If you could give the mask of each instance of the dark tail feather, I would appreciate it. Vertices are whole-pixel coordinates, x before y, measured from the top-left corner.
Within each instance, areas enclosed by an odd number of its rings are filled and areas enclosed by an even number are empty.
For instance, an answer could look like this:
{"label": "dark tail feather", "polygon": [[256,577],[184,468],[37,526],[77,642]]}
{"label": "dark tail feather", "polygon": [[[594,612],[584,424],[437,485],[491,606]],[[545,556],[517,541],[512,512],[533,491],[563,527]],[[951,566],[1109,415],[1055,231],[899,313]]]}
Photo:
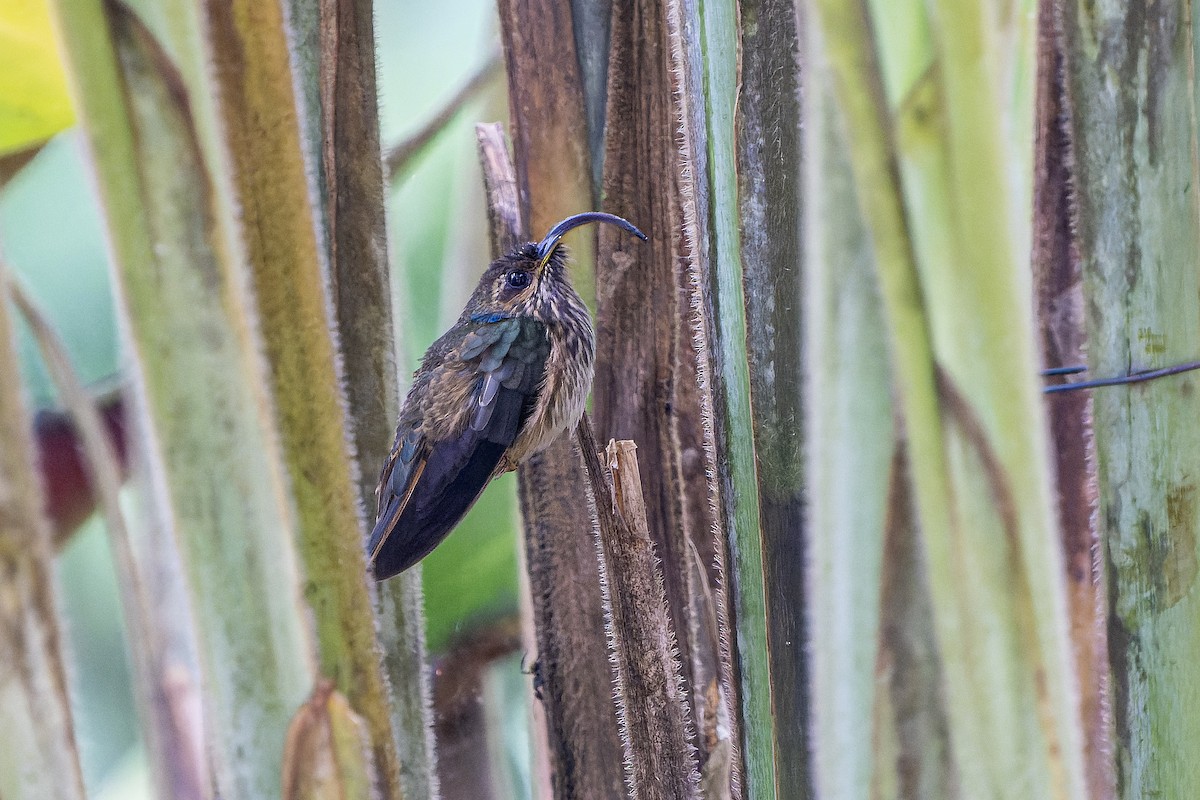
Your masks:
{"label": "dark tail feather", "polygon": [[490,441],[472,438],[470,453],[463,453],[463,440],[442,443],[434,447],[410,495],[394,497],[380,515],[368,542],[368,554],[377,551],[373,564],[376,581],[387,579],[409,568],[431,552],[465,515],[485,488],[507,447]]}

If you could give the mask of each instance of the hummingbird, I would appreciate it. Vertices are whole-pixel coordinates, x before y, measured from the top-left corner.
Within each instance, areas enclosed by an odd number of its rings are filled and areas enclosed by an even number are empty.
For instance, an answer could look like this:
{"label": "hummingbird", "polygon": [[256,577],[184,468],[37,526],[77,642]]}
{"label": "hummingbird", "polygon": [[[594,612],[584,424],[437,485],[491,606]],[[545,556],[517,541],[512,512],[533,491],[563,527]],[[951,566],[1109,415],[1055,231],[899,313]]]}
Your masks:
{"label": "hummingbird", "polygon": [[579,424],[593,380],[596,341],[587,308],[567,277],[563,235],[575,228],[595,221],[615,225],[645,241],[647,237],[631,223],[615,215],[591,211],[568,217],[554,226],[541,241],[523,244],[490,264],[453,327],[433,343],[425,353],[401,409],[394,441],[377,487],[377,520],[366,547],[376,580],[384,580],[406,570],[433,550],[463,517],[492,478],[512,470]]}

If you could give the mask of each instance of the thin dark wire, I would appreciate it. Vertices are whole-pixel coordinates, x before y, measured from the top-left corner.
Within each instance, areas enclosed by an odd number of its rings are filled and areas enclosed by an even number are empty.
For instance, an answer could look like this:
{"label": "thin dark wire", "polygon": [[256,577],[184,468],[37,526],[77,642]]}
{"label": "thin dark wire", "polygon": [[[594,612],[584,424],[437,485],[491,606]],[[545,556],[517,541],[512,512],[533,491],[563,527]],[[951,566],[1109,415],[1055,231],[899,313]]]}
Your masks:
{"label": "thin dark wire", "polygon": [[1159,369],[1136,372],[1126,376],[1060,384],[1043,388],[1044,394],[1050,394],[1108,386],[1138,383],[1158,378],[1200,369],[1200,361],[1194,361]]}
{"label": "thin dark wire", "polygon": [[1076,374],[1087,371],[1087,365],[1074,365],[1072,366],[1065,366],[1046,369],[1040,373],[1043,377],[1047,377]]}

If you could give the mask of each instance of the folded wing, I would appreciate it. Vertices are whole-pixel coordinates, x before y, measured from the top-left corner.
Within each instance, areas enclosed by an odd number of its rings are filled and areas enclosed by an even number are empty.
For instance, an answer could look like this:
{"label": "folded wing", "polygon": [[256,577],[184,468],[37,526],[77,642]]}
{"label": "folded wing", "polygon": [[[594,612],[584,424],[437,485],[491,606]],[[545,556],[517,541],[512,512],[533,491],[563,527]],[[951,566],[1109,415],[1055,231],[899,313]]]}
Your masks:
{"label": "folded wing", "polygon": [[418,421],[400,432],[381,480],[379,495],[379,515],[367,546],[376,579],[382,580],[407,569],[429,553],[457,524],[482,492],[508,447],[516,440],[526,419],[535,407],[550,347],[544,327],[534,320],[513,318],[483,324],[464,339],[457,357],[472,367],[475,381],[467,423],[460,434],[434,442],[426,431],[435,427]]}

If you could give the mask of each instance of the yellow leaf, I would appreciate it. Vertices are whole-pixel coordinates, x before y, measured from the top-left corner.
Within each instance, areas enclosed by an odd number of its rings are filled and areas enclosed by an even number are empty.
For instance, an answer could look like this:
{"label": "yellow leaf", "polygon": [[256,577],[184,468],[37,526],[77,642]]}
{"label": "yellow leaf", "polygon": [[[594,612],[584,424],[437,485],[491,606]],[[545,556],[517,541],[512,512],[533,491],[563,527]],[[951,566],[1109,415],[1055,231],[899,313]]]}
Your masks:
{"label": "yellow leaf", "polygon": [[46,0],[0,0],[0,156],[27,148],[48,138],[72,124],[74,119],[65,77]]}

